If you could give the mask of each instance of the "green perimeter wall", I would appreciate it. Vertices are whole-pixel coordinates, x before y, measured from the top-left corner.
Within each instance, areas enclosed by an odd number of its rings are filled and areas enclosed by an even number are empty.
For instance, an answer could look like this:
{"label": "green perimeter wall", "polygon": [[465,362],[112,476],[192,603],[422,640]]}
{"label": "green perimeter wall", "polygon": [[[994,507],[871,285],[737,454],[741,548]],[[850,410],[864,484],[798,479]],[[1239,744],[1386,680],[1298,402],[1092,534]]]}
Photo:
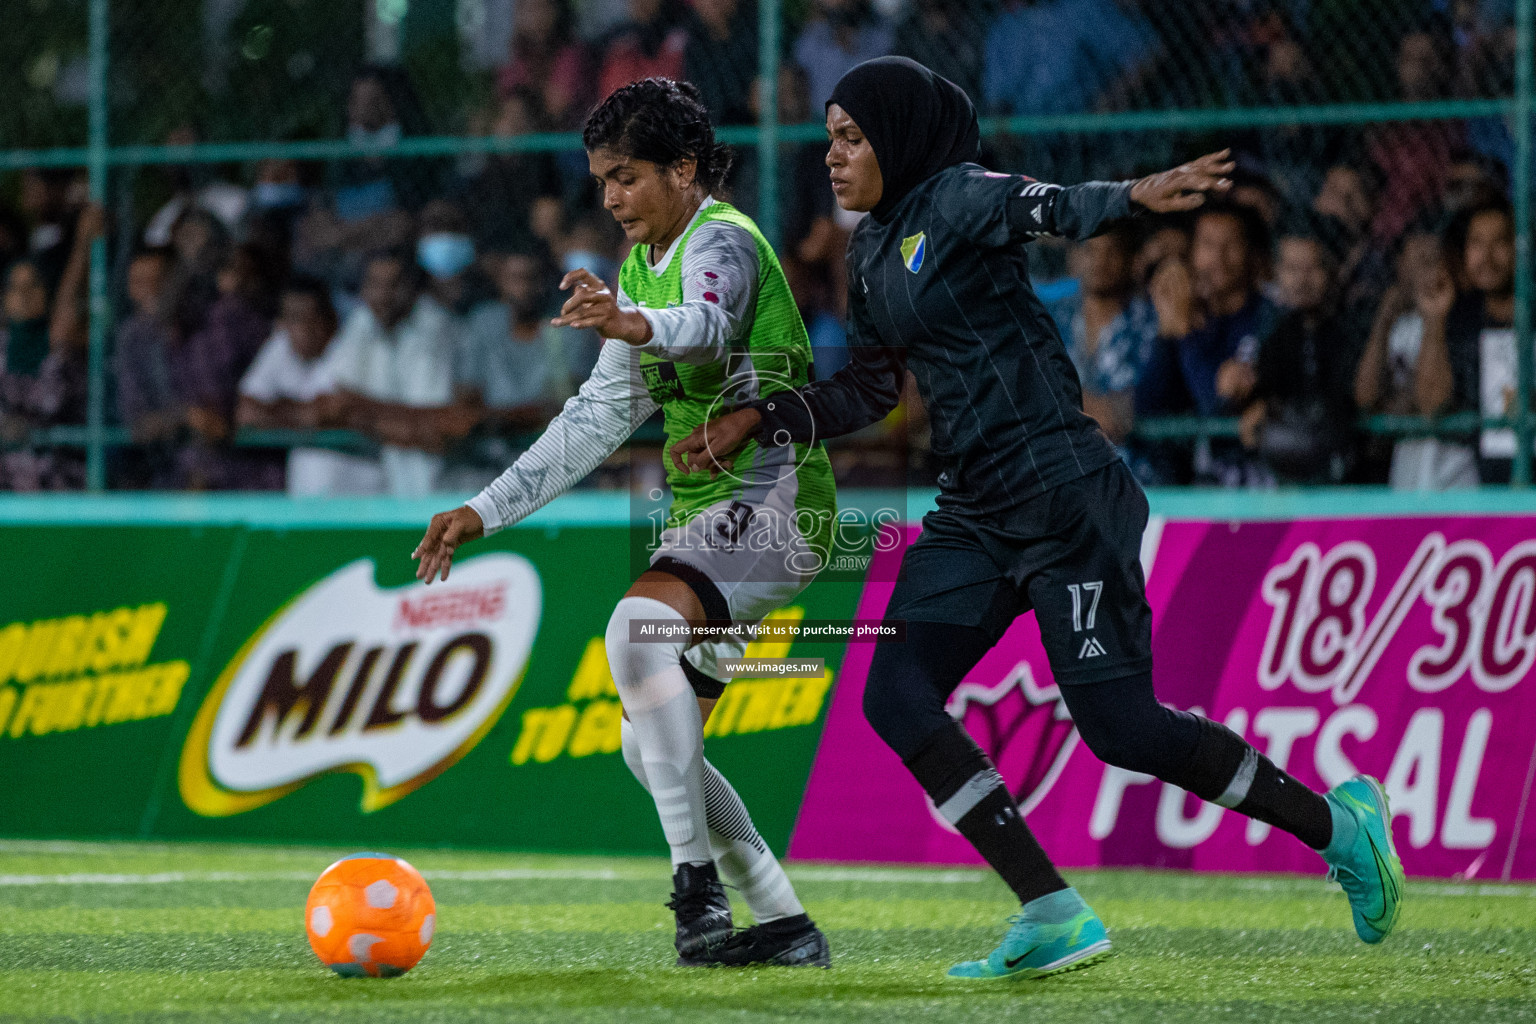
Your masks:
{"label": "green perimeter wall", "polygon": [[[664,847],[652,805],[629,775],[617,750],[617,707],[600,642],[612,606],[644,564],[648,513],[623,495],[568,495],[521,526],[464,549],[459,573],[435,594],[474,591],[473,559],[502,552],[519,556],[537,581],[535,599],[517,585],[499,592],[509,609],[540,606],[529,654],[483,684],[507,689],[507,699],[478,717],[474,734],[449,752],[401,738],[413,723],[409,680],[376,723],[378,682],[410,631],[394,612],[413,577],[412,551],[429,516],[453,500],[304,502],[241,496],[0,496],[0,835],[15,837],[135,837],[474,846],[547,850],[661,853]],[[710,727],[709,755],[741,792],[769,843],[782,853],[794,823],[846,645],[796,643],[788,654],[825,658],[831,680],[737,681]],[[296,751],[357,739],[362,755],[256,789],[226,791],[207,771],[208,728],[225,697],[208,695],[243,672],[271,682],[279,657],[257,657],[280,629],[305,635],[282,686],[303,687],[326,654],[345,641],[355,644],[330,688],[306,733],[303,695],[273,716],[273,741],[285,729]],[[1530,513],[1536,502],[1528,493],[1504,490],[1431,495],[1337,490],[1262,494],[1178,491],[1152,494],[1153,513],[1176,518],[1249,519],[1468,513]],[[827,573],[796,601],[796,613],[811,619],[848,619],[858,603],[860,572]],[[913,522],[932,504],[932,493],[844,493],[844,509],[894,509]],[[336,723],[353,670],[369,645],[381,648],[371,690],[360,690],[350,731]],[[371,583],[315,605],[313,588],[363,559],[372,562]],[[481,626],[441,626],[402,675],[417,680],[447,635]],[[401,756],[425,759],[404,781],[377,778]],[[857,553],[869,538],[857,528],[846,532],[844,551]],[[277,747],[267,766],[288,764]]]}

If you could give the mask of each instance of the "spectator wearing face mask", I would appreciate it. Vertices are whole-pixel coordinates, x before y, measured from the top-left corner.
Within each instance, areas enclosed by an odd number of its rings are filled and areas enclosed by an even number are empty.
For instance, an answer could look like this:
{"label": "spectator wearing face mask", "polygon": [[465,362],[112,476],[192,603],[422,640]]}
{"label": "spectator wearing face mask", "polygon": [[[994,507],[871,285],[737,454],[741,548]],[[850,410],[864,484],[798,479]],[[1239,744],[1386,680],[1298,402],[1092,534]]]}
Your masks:
{"label": "spectator wearing face mask", "polygon": [[1308,222],[1291,226],[1282,235],[1276,249],[1276,288],[1280,316],[1259,344],[1249,405],[1243,412],[1240,431],[1244,445],[1257,453],[1279,480],[1302,483],[1336,483],[1342,481],[1350,463],[1353,368],[1352,348],[1338,313],[1337,258]]}
{"label": "spectator wearing face mask", "polygon": [[398,251],[373,256],[365,266],[360,306],[347,318],[333,346],[331,369],[337,392],[322,399],[324,420],[362,431],[384,443],[381,459],[389,494],[417,498],[436,490],[444,465],[443,453],[450,442],[466,434],[477,418],[454,404],[453,373],[457,340],[452,316],[436,303],[418,302],[422,279],[413,254]]}
{"label": "spectator wearing face mask", "polygon": [[314,192],[298,161],[270,159],[259,163],[239,233],[242,238],[281,258],[285,267],[292,261],[294,243],[299,222],[309,211]]}
{"label": "spectator wearing face mask", "polygon": [[[325,416],[332,406],[321,398],[335,393],[337,386],[328,353],[332,353],[339,322],[326,285],[317,279],[300,277],[289,281],[283,290],[277,327],[241,381],[236,421],[240,427],[314,430],[333,425]],[[383,467],[378,459],[309,447],[295,447],[287,454],[285,478],[287,494],[298,497],[381,493],[386,488]]]}
{"label": "spectator wearing face mask", "polygon": [[439,199],[430,202],[423,208],[415,249],[417,265],[426,273],[425,287],[417,302],[434,304],[455,321],[453,330],[458,330],[463,316],[473,305],[490,295],[490,285],[478,271],[476,243],[470,233],[470,222],[463,209],[451,201]]}
{"label": "spectator wearing face mask", "polygon": [[562,217],[554,217],[539,234],[540,239],[546,242],[555,256],[556,262],[562,274],[584,268],[611,285],[616,284],[619,264],[628,250],[627,240],[617,230],[612,217],[604,211],[588,211],[575,219],[567,231]]}
{"label": "spectator wearing face mask", "polygon": [[[1360,412],[1408,415],[1432,414],[1437,409],[1421,407],[1416,383],[1424,369],[1426,331],[1435,332],[1430,349],[1443,350],[1445,320],[1455,302],[1457,286],[1439,233],[1428,218],[1411,227],[1401,241],[1395,260],[1395,280],[1383,295],[1355,377],[1355,398]],[[1473,446],[1443,437],[1399,438],[1391,447],[1388,483],[1396,490],[1437,490],[1476,486],[1479,481],[1476,452]]]}

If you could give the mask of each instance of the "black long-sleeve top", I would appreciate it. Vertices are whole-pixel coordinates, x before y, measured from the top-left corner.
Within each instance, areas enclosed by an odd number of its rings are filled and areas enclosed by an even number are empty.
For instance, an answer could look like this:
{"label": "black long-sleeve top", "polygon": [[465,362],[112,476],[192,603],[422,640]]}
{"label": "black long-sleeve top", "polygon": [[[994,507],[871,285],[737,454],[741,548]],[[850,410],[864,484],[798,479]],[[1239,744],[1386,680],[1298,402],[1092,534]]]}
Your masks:
{"label": "black long-sleeve top", "polygon": [[1130,216],[1130,183],[1093,182],[1065,188],[964,163],[947,168],[918,185],[882,220],[866,216],[849,240],[848,261],[850,363],[829,378],[798,389],[799,402],[785,392],[754,403],[763,417],[757,437],[764,445],[809,442],[850,433],[883,418],[899,401],[904,369],[911,368],[931,421],[933,452],[940,462],[940,507],[970,514],[991,514],[1013,508],[1026,499],[1113,463],[1118,453],[1093,420],[1082,412],[1081,384],[1057,328],[1031,287],[1023,242],[1046,234],[1085,240],[1112,221]]}

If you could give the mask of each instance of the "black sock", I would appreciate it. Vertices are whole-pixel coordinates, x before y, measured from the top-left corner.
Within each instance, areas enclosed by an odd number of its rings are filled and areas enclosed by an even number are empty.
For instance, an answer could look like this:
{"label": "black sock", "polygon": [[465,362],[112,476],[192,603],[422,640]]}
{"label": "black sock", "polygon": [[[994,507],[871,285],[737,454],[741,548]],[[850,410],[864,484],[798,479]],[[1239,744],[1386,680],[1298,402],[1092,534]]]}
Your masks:
{"label": "black sock", "polygon": [[957,722],[949,724],[927,739],[905,764],[943,814],[975,848],[1024,903],[1068,887],[1023,820],[1015,802],[993,764]]}
{"label": "black sock", "polygon": [[1332,816],[1325,799],[1282,771],[1237,734],[1218,722],[1161,705],[1156,701],[1150,672],[1100,683],[1065,686],[1060,690],[1083,740],[1100,759],[1124,769],[1152,775],[1211,801],[1290,832],[1315,849],[1324,849],[1332,838]]}
{"label": "black sock", "polygon": [[781,936],[794,935],[814,926],[812,921],[807,914],[802,913],[791,917],[778,919],[769,922],[761,923],[757,926],[764,935]]}
{"label": "black sock", "polygon": [[1176,779],[1170,780],[1206,799],[1289,832],[1314,849],[1323,850],[1332,839],[1332,814],[1325,799],[1283,771],[1239,736],[1220,723],[1201,719],[1201,736],[1191,760],[1192,785]]}
{"label": "black sock", "polygon": [[1281,770],[1266,757],[1259,755],[1259,763],[1247,795],[1234,809],[1238,812],[1288,831],[1315,850],[1321,851],[1330,844],[1333,832],[1332,813],[1324,797]]}

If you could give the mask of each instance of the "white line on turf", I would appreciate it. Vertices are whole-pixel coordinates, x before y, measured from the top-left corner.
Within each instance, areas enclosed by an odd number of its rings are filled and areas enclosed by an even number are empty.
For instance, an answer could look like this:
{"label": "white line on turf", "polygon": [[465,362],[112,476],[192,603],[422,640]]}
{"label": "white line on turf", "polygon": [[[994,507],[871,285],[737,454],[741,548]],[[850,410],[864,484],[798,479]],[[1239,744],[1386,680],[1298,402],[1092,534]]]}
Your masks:
{"label": "white line on turf", "polygon": [[[275,881],[305,881],[315,877],[309,872],[194,872],[23,874],[0,875],[0,886],[87,885],[144,885],[194,883],[245,883]],[[979,871],[924,871],[899,869],[791,867],[789,872],[795,880],[819,882],[882,882],[952,884],[984,881],[988,875]],[[654,873],[642,871],[622,872],[610,869],[528,869],[451,870],[423,871],[428,880],[475,882],[538,880],[603,881],[650,881]]]}
{"label": "white line on turf", "polygon": [[[0,888],[57,885],[146,885],[196,883],[246,883],[311,880],[316,876],[310,871],[228,872],[200,872],[25,874],[0,874]],[[788,865],[788,874],[796,882],[852,882],[950,885],[983,882],[992,876],[981,870],[930,870],[894,868]],[[431,870],[422,872],[429,881],[482,882],[549,880],[554,881],[653,881],[656,873],[639,867],[623,871],[606,868],[523,868],[464,870]],[[1415,879],[1414,889],[1426,896],[1488,896],[1536,898],[1536,887],[1519,885],[1454,883]],[[1311,892],[1319,888],[1318,880],[1273,878],[1225,878],[1241,889],[1264,892]]]}
{"label": "white line on turf", "polygon": [[[254,873],[214,872],[163,872],[138,874],[83,873],[50,875],[0,875],[0,886],[28,886],[90,884],[119,885],[197,883],[235,883],[277,881],[307,881],[316,877],[310,872],[276,872]],[[604,869],[502,869],[474,871],[427,871],[422,874],[429,880],[463,881],[472,882],[536,880],[618,881],[650,878],[642,875],[627,875]]]}
{"label": "white line on turf", "polygon": [[132,874],[83,873],[48,875],[0,875],[0,886],[87,885],[141,885],[174,884],[193,882],[247,882],[309,879],[310,875],[289,872],[281,873],[164,872],[160,873]]}

